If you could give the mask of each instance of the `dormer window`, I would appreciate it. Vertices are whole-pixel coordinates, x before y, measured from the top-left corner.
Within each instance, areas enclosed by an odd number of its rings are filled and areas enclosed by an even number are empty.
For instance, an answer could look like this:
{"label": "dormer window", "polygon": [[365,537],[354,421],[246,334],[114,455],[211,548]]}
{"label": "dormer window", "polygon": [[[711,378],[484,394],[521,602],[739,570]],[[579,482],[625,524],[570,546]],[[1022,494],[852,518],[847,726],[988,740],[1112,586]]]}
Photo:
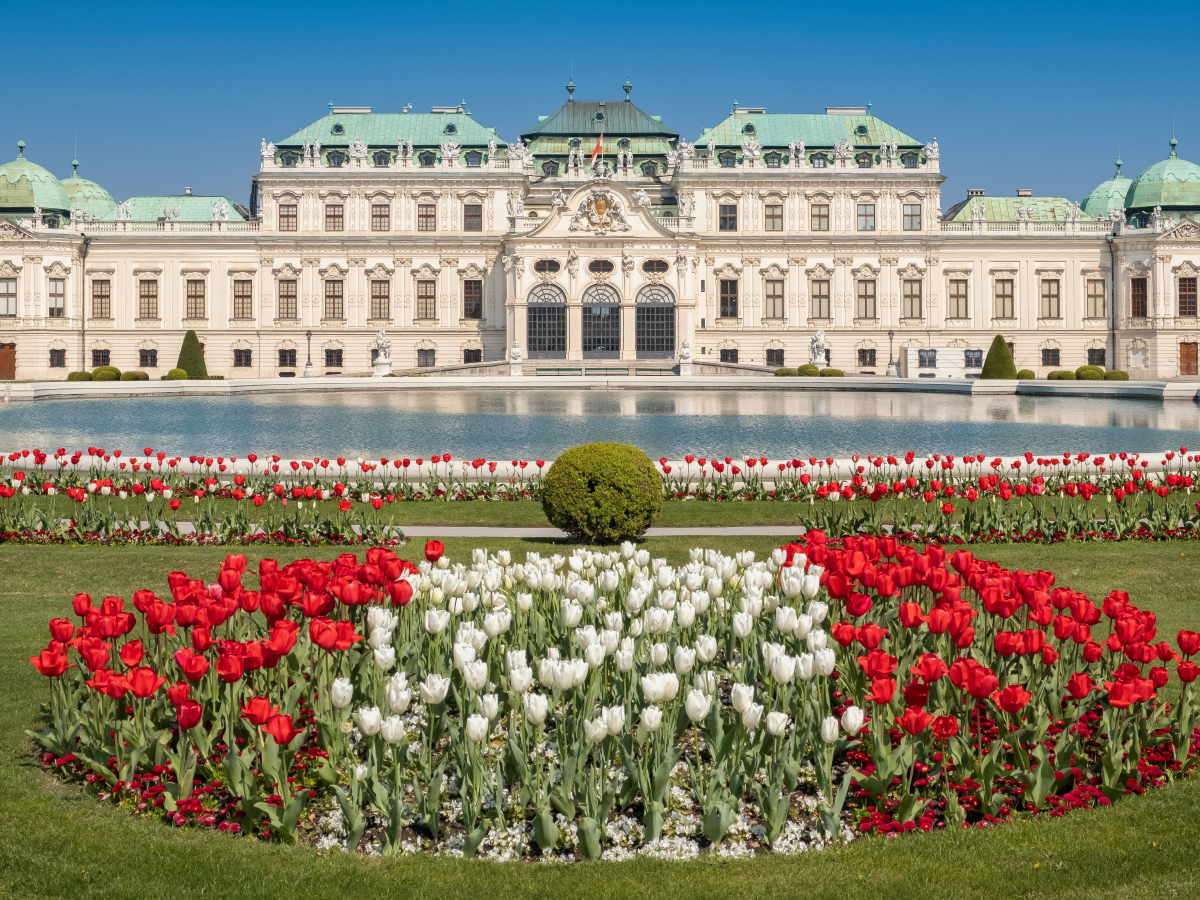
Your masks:
{"label": "dormer window", "polygon": [[480,167],[482,162],[482,153],[475,151],[470,151],[465,155],[466,165],[469,167]]}
{"label": "dormer window", "polygon": [[630,141],[627,139],[620,139],[618,142],[618,148],[624,150],[628,150],[630,147]]}
{"label": "dormer window", "polygon": [[872,165],[872,155],[869,153],[860,153],[855,158],[856,163],[859,168],[870,168]]}
{"label": "dormer window", "polygon": [[752,123],[748,123],[742,128],[743,133],[750,135],[755,134],[755,128]]}
{"label": "dormer window", "polygon": [[444,133],[449,134],[454,134],[457,130],[456,126],[452,123],[448,123],[444,129]]}
{"label": "dormer window", "polygon": [[327,164],[332,167],[342,167],[346,158],[341,152],[333,151],[327,154]]}
{"label": "dormer window", "polygon": [[724,151],[717,156],[721,167],[731,168],[736,166],[736,154],[732,151]]}
{"label": "dormer window", "polygon": [[339,123],[334,123],[331,129],[332,133],[336,135],[340,135],[344,134],[345,130],[343,125]]}
{"label": "dormer window", "polygon": [[418,156],[418,161],[422,167],[434,167],[436,160],[436,154],[432,151],[422,151]]}
{"label": "dormer window", "polygon": [[767,168],[777,168],[781,167],[781,154],[774,152],[765,155],[764,158]]}
{"label": "dormer window", "polygon": [[657,174],[657,164],[651,161],[644,162],[641,167],[642,175],[646,177],[655,177]]}
{"label": "dormer window", "polygon": [[575,149],[579,149],[581,145],[581,141],[578,139],[571,139],[569,142],[569,146]]}
{"label": "dormer window", "polygon": [[374,164],[378,167],[386,167],[390,165],[391,157],[389,151],[377,151],[373,156]]}
{"label": "dormer window", "polygon": [[280,162],[283,167],[295,167],[300,155],[293,152],[284,152],[280,154]]}
{"label": "dormer window", "polygon": [[542,164],[542,171],[544,176],[551,177],[555,177],[558,175],[559,165],[556,161],[544,161]]}
{"label": "dormer window", "polygon": [[914,151],[904,153],[899,157],[904,168],[919,168],[919,154]]}
{"label": "dormer window", "polygon": [[811,157],[811,163],[814,168],[823,168],[827,166],[827,157],[822,154],[816,154]]}

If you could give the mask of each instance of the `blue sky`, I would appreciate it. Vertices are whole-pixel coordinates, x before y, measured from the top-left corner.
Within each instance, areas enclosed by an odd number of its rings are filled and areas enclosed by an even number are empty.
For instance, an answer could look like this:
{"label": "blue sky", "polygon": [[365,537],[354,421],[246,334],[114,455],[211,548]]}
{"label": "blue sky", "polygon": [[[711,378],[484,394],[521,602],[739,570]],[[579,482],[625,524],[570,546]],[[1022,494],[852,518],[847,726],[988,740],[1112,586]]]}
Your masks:
{"label": "blue sky", "polygon": [[[325,114],[328,102],[397,112],[410,102],[416,112],[465,100],[476,118],[510,140],[562,103],[571,66],[580,99],[618,99],[628,71],[635,103],[689,139],[727,115],[734,101],[776,112],[820,112],[825,105],[872,105],[874,114],[921,140],[938,139],[944,175],[943,209],[962,198],[968,186],[1010,196],[1017,187],[1077,199],[1112,174],[1119,144],[1129,177],[1167,155],[1173,114],[1180,155],[1200,163],[1200,79],[1188,49],[1200,19],[1200,5],[1175,4],[1169,16],[1141,16],[1139,6],[1102,4],[705,4],[346,4],[262,5],[253,3],[53,5],[26,2],[6,9],[9,78],[0,123],[0,160],[13,157],[18,137],[27,141],[27,156],[65,178],[77,141],[81,172],[116,195],[181,193],[184,186],[246,202],[260,138],[280,139]],[[29,37],[27,53],[12,44]]]}

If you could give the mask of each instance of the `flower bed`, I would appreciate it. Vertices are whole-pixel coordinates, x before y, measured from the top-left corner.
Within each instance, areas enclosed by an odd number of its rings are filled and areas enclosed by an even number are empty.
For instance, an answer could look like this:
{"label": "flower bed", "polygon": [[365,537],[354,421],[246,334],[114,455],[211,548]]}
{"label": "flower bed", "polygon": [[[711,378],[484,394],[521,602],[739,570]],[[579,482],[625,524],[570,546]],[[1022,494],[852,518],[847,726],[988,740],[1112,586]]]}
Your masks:
{"label": "flower bed", "polygon": [[1200,633],[1180,631],[1176,649],[1156,635],[1155,618],[1115,591],[1098,604],[1043,572],[1018,572],[931,544],[919,549],[884,536],[833,541],[817,531],[762,560],[698,550],[677,570],[633,547],[513,562],[505,552],[452,565],[435,541],[418,567],[381,548],[324,562],[260,563],[254,590],[244,557],[229,556],[211,584],[177,572],[168,575],[169,600],[143,589],[130,599],[74,597],[74,615],[50,622],[51,643],[30,662],[51,679],[50,728],[33,736],[48,767],[106,799],[169,822],[390,854],[416,851],[549,858],[793,852],[860,835],[993,825],[1016,815],[1052,816],[1116,801],[1191,772],[1197,747],[1192,690]]}

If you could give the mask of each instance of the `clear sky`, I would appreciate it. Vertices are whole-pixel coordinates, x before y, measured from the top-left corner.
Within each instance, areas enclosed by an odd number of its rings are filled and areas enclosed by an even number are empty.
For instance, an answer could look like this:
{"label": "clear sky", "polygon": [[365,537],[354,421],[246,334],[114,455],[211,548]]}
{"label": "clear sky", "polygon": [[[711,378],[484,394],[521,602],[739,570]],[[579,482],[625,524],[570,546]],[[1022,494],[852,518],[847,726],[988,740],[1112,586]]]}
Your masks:
{"label": "clear sky", "polygon": [[29,157],[65,178],[77,143],[82,175],[103,184],[119,201],[133,194],[222,194],[246,203],[260,139],[280,140],[326,113],[328,101],[395,113],[410,102],[415,112],[464,100],[477,119],[511,141],[562,103],[572,66],[578,99],[618,99],[627,73],[634,86],[632,100],[689,140],[726,115],[734,102],[775,112],[820,112],[825,105],[873,105],[873,114],[919,139],[940,142],[944,209],[963,197],[968,186],[1010,196],[1018,187],[1077,200],[1112,173],[1119,146],[1129,177],[1168,155],[1173,115],[1180,156],[1200,163],[1200,70],[1193,59],[1200,4],[1172,3],[1167,14],[1151,14],[1134,4],[983,4],[667,3],[338,3],[11,4],[5,11],[7,85],[0,113],[0,159],[10,159],[22,137]]}

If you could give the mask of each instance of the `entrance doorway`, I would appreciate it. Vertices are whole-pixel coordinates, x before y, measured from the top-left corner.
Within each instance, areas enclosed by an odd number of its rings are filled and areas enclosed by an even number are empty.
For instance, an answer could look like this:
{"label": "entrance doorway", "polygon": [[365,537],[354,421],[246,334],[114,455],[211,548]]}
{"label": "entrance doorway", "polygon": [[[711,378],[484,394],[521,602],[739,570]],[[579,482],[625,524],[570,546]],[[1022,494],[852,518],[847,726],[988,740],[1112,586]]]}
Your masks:
{"label": "entrance doorway", "polygon": [[1180,375],[1198,375],[1198,344],[1194,342],[1180,344]]}
{"label": "entrance doorway", "polygon": [[16,343],[0,343],[0,380],[14,380],[16,376]]}

